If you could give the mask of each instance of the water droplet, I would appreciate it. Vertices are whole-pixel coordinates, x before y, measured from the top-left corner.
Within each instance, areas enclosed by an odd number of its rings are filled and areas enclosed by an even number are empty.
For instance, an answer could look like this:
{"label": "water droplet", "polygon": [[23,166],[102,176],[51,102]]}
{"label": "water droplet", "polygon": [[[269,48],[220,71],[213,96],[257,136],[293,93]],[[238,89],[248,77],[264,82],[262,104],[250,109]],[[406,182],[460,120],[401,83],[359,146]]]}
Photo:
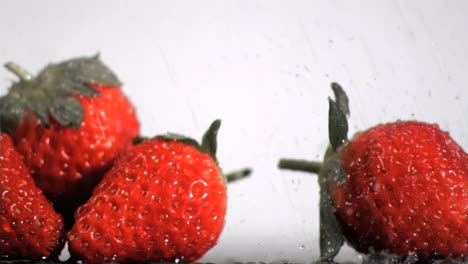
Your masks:
{"label": "water droplet", "polygon": [[196,197],[194,198],[204,199],[208,194],[206,190],[207,185],[208,185],[205,181],[201,180],[196,180],[198,181],[195,181],[191,184],[189,192],[189,197],[192,198]]}
{"label": "water droplet", "polygon": [[129,182],[134,182],[136,177],[134,177],[136,176],[132,174],[128,174],[126,177],[126,180]]}
{"label": "water droplet", "polygon": [[217,220],[218,218],[218,214],[217,214],[213,212],[213,213],[210,214],[210,216],[214,219],[212,220]]}
{"label": "water droplet", "polygon": [[98,212],[96,212],[96,218],[98,219],[102,219],[103,216],[102,213]]}
{"label": "water droplet", "polygon": [[303,252],[305,249],[306,248],[305,245],[301,245],[300,247],[300,251]]}

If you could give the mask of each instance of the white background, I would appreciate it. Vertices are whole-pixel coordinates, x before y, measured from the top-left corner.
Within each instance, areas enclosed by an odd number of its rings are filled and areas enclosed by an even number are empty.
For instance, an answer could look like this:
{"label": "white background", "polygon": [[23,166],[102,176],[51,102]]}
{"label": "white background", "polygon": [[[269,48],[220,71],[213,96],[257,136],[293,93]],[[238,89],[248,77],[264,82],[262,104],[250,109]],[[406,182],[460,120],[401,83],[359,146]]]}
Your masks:
{"label": "white background", "polygon": [[[332,81],[339,82],[347,91],[351,104],[350,133],[381,123],[401,119],[413,119],[440,124],[464,149],[468,149],[468,1],[289,1],[285,0],[263,1],[110,1],[4,1],[0,1],[0,62],[15,61],[36,74],[47,63],[100,52],[102,60],[113,69],[124,83],[123,88],[137,108],[143,134],[148,136],[173,131],[199,138],[212,120],[220,117],[223,121],[219,136],[219,160],[226,172],[249,165],[255,170],[250,179],[230,185],[226,225],[218,244],[201,260],[218,262],[241,261],[284,261],[311,262],[318,257],[318,188],[315,176],[304,173],[281,171],[275,167],[280,157],[320,159],[327,144],[327,97],[332,95],[329,85]],[[4,94],[15,77],[5,70],[0,70],[0,94]],[[356,254],[349,248],[340,254],[340,260],[357,260]]]}

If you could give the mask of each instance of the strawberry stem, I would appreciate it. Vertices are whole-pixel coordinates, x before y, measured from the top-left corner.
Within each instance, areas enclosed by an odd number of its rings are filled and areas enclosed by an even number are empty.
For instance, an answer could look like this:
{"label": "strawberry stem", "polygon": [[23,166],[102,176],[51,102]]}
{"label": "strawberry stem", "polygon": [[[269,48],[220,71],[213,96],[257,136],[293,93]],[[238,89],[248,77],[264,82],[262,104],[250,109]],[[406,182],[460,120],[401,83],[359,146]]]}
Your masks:
{"label": "strawberry stem", "polygon": [[230,183],[244,178],[251,174],[251,169],[249,168],[245,168],[240,170],[235,171],[225,174],[225,176],[227,180],[228,183]]}
{"label": "strawberry stem", "polygon": [[291,170],[309,172],[318,174],[323,164],[322,162],[312,161],[301,160],[287,159],[280,159],[278,166],[281,169],[287,169]]}
{"label": "strawberry stem", "polygon": [[18,76],[20,80],[24,82],[28,82],[32,80],[33,78],[33,76],[20,66],[18,64],[11,62],[9,62],[4,65],[10,72],[11,72]]}

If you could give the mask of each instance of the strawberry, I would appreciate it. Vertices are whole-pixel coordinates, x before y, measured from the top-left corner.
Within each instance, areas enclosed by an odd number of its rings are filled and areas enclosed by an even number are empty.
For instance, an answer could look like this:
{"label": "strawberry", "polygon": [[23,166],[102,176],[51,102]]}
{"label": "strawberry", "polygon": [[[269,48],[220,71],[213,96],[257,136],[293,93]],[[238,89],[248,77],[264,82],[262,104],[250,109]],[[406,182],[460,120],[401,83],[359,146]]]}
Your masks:
{"label": "strawberry", "polygon": [[28,169],[24,165],[22,156],[14,149],[12,141],[7,134],[1,133],[0,138],[0,248],[0,258],[26,259],[38,260],[56,255],[63,246],[65,233],[64,230],[62,217],[55,211],[40,189],[35,185],[34,180],[29,173]]}
{"label": "strawberry", "polygon": [[[221,121],[216,120],[205,135],[201,145],[192,139],[176,135],[160,136],[145,140],[135,146],[132,150],[121,156],[95,189],[90,200],[78,209],[75,215],[76,223],[68,234],[69,245],[72,255],[92,263],[113,262],[137,262],[166,260],[195,261],[215,245],[223,228],[226,209],[226,179],[219,168],[215,157],[216,147],[216,136]],[[243,177],[247,173],[241,173]]]}
{"label": "strawberry", "polygon": [[[379,125],[361,133],[356,134],[352,140],[338,152],[346,174],[346,184],[336,186],[334,190],[334,203],[337,215],[343,226],[343,230],[350,243],[360,251],[368,252],[370,245],[375,251],[386,250],[401,255],[415,253],[420,256],[433,256],[460,257],[468,254],[468,154],[450,138],[448,133],[440,130],[439,126],[418,122],[399,122]],[[367,223],[361,219],[373,219],[373,223]]]}
{"label": "strawberry", "polygon": [[96,57],[72,59],[61,63],[49,65],[35,78],[11,62],[6,67],[20,76],[20,81],[12,85],[8,94],[1,98],[2,128],[11,135],[18,151],[24,155],[24,160],[37,184],[53,202],[56,209],[64,215],[66,222],[70,225],[75,209],[90,197],[93,187],[97,184],[119,154],[130,147],[133,139],[139,132],[139,124],[133,107],[119,88],[121,84],[115,75]]}
{"label": "strawberry", "polygon": [[355,135],[351,140],[347,139],[347,121],[346,117],[349,113],[346,94],[337,84],[332,84],[337,98],[336,102],[330,99],[329,135],[331,145],[327,151],[324,163],[287,160],[280,160],[280,167],[318,172],[321,191],[321,261],[333,261],[344,239],[358,251],[365,253],[387,253],[409,259],[413,261],[444,258],[451,259],[462,259],[468,255],[468,154],[445,132],[440,129],[438,125],[414,121],[399,121],[378,125]]}

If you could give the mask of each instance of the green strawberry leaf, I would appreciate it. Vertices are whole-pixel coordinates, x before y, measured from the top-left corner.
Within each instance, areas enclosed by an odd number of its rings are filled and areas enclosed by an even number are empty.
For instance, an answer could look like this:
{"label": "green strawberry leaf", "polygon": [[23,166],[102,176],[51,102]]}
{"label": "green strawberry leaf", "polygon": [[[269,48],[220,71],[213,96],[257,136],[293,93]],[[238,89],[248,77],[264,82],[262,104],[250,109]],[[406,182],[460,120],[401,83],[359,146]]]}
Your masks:
{"label": "green strawberry leaf", "polygon": [[346,174],[344,169],[341,163],[337,158],[333,157],[334,158],[330,158],[327,162],[328,163],[327,168],[326,179],[329,185],[330,184],[335,185],[335,184],[340,185],[344,184],[346,181]]}
{"label": "green strawberry leaf", "polygon": [[77,79],[73,80],[74,79],[70,79],[70,82],[66,83],[62,83],[61,85],[63,85],[63,90],[69,91],[71,93],[78,94],[89,97],[97,98],[101,96],[101,94],[96,90],[90,86],[91,82],[87,83]]}
{"label": "green strawberry leaf", "polygon": [[333,262],[333,260],[340,250],[344,240],[341,231],[340,226],[335,214],[335,209],[332,200],[332,186],[336,183],[341,181],[344,177],[344,171],[338,161],[334,156],[326,159],[324,166],[319,175],[320,195],[320,253],[321,251],[320,260],[323,262]]}
{"label": "green strawberry leaf", "polygon": [[16,103],[12,100],[7,100],[6,101],[4,97],[0,97],[0,131],[11,135],[14,131],[12,128],[16,127],[17,121],[18,120],[24,115],[24,110],[20,105]]}
{"label": "green strawberry leaf", "polygon": [[23,100],[21,101],[29,104],[29,109],[34,109],[34,113],[38,119],[40,119],[43,124],[45,127],[49,127],[49,123],[48,121],[49,115],[48,117],[49,111],[49,109],[48,108],[50,103],[43,104],[41,101],[36,101],[26,102]]}
{"label": "green strawberry leaf", "polygon": [[[175,141],[179,142],[196,147],[198,149],[200,149],[200,146],[198,142],[194,139],[180,134],[169,132],[168,134],[156,136],[156,138],[157,138],[169,141]],[[141,139],[140,142],[142,141]]]}
{"label": "green strawberry leaf", "polygon": [[208,154],[213,158],[216,163],[217,164],[218,164],[217,157],[216,159],[217,143],[217,136],[219,129],[221,125],[221,121],[222,120],[218,119],[213,122],[205,133],[202,139],[200,150],[201,151]]}
{"label": "green strawberry leaf", "polygon": [[331,199],[330,191],[326,188],[321,188],[320,197],[320,260],[323,261],[333,261],[333,260],[340,250],[343,244],[344,240],[340,230],[340,227],[335,215],[335,211]]}
{"label": "green strawberry leaf", "polygon": [[329,97],[329,122],[328,126],[329,132],[329,140],[332,147],[333,151],[335,151],[342,145],[347,141],[348,125],[347,119],[345,114],[340,108],[338,104]]}
{"label": "green strawberry leaf", "polygon": [[349,101],[348,97],[342,87],[337,83],[333,82],[331,85],[332,90],[333,90],[338,107],[346,116],[349,116],[350,114],[349,105]]}
{"label": "green strawberry leaf", "polygon": [[341,86],[337,83],[333,82],[331,86],[335,96],[335,100],[329,99],[329,138],[333,151],[336,151],[346,140],[347,142],[348,124],[347,118],[350,114],[349,105],[349,100],[345,92]]}
{"label": "green strawberry leaf", "polygon": [[[211,156],[216,163],[218,164],[216,156],[217,146],[217,134],[219,130],[221,124],[221,120],[217,119],[210,126],[203,136],[202,140],[200,145],[195,139],[179,134],[170,132],[164,135],[160,135],[155,137],[165,140],[172,140],[180,142],[191,145],[197,148],[201,152],[205,153]],[[139,143],[145,139],[144,137],[139,137],[134,140],[135,144]]]}
{"label": "green strawberry leaf", "polygon": [[119,87],[122,85],[117,77],[99,58],[99,54],[96,55],[91,57],[84,57],[76,59],[68,60],[58,64],[52,64],[48,66],[39,74],[38,79],[43,75],[47,78],[47,75],[51,75],[55,76],[55,80],[54,86],[62,90],[87,96],[98,97],[99,93],[87,85],[95,83],[110,85],[115,87]]}
{"label": "green strawberry leaf", "polygon": [[76,98],[68,96],[62,96],[57,98],[50,104],[49,111],[52,117],[56,120],[61,124],[68,127],[73,128],[78,128],[81,124],[82,117],[84,116],[84,110],[80,102]]}

